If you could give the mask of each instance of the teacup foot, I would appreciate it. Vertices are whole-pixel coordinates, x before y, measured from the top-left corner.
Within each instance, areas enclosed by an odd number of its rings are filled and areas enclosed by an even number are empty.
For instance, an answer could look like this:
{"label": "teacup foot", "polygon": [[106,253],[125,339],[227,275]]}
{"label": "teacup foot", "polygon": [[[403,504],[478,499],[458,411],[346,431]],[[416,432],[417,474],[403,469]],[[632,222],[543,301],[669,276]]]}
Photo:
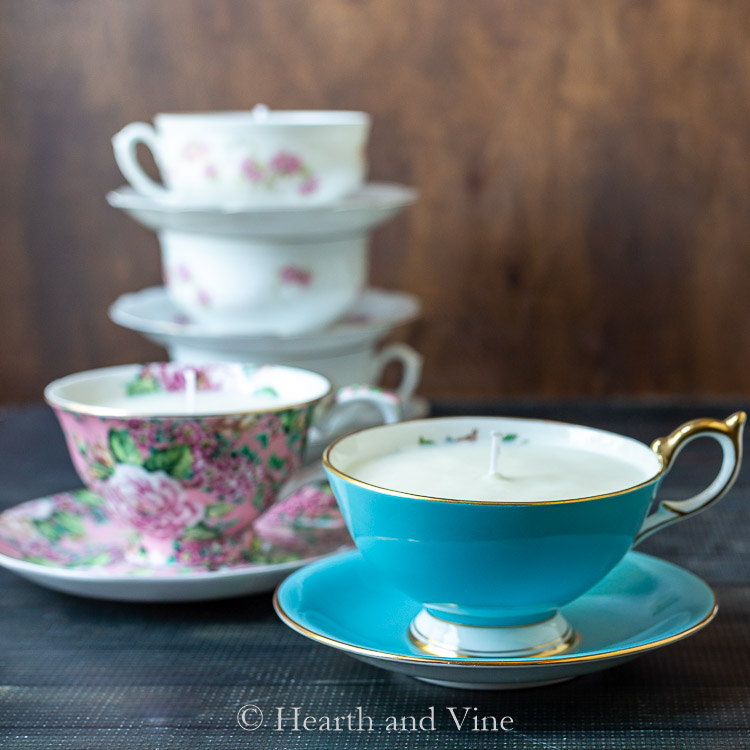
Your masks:
{"label": "teacup foot", "polygon": [[439,618],[423,608],[409,625],[409,637],[411,642],[424,652],[431,655],[443,657],[508,659],[542,657],[549,657],[565,653],[577,647],[580,638],[570,624],[559,612],[540,622],[523,625],[497,627],[481,625],[468,625]]}

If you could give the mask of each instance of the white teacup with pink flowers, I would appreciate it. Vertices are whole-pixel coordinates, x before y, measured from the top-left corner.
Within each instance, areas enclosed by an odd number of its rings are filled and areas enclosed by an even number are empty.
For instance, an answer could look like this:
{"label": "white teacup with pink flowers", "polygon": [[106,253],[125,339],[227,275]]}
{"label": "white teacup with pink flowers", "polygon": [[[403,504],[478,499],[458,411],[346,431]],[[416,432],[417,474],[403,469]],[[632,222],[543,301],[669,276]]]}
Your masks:
{"label": "white teacup with pink flowers", "polygon": [[374,403],[387,423],[400,420],[400,404],[394,395],[372,388],[344,388],[332,397],[330,382],[318,373],[283,366],[228,364],[189,365],[159,363],[106,368],[70,375],[46,386],[45,397],[60,421],[74,466],[86,486],[103,497],[108,514],[133,531],[128,556],[134,561],[156,565],[178,562],[213,568],[249,560],[253,523],[275,500],[282,487],[300,467],[309,429],[314,423],[321,431],[347,403]]}
{"label": "white teacup with pink flowers", "polygon": [[[366,172],[365,151],[370,124],[370,117],[364,112],[338,111],[272,111],[260,105],[251,111],[159,114],[154,117],[154,126],[141,122],[130,123],[112,138],[116,161],[123,174],[134,188],[145,195],[211,206],[310,206],[330,203],[354,191],[363,184]],[[146,145],[152,152],[164,183],[160,184],[149,177],[139,163],[135,147],[140,143]]]}
{"label": "white teacup with pink flowers", "polygon": [[210,329],[261,336],[266,335],[292,336],[322,329],[336,320],[356,302],[366,283],[369,254],[367,237],[362,234],[318,240],[298,239],[282,240],[240,237],[223,237],[166,230],[159,233],[165,286],[170,299],[181,312]]}

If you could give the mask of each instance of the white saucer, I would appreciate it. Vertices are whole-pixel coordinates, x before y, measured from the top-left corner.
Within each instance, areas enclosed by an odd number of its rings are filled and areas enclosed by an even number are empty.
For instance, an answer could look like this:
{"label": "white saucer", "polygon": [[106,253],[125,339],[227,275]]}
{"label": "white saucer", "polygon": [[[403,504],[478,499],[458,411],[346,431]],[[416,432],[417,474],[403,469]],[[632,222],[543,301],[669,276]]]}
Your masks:
{"label": "white saucer", "polygon": [[306,352],[324,353],[357,347],[363,348],[380,340],[395,328],[413,321],[420,313],[420,303],[414,295],[372,288],[366,290],[343,318],[324,330],[293,336],[261,336],[192,321],[178,310],[170,300],[164,287],[151,287],[138,292],[122,295],[109,307],[109,316],[115,323],[143,334],[156,343],[169,348],[176,345],[224,354],[232,353],[242,358],[250,349],[255,356],[294,355]]}
{"label": "white saucer", "polygon": [[692,635],[710,622],[718,609],[714,593],[700,578],[673,564],[632,550],[595,588],[560,610],[579,636],[576,647],[560,656],[505,659],[432,656],[419,649],[409,638],[409,626],[422,605],[381,581],[357,550],[329,557],[292,574],[279,586],[273,601],[281,620],[302,635],[373,665],[443,686],[476,689],[507,689],[555,683],[620,664],[636,656]]}
{"label": "white saucer", "polygon": [[238,235],[249,237],[331,236],[366,232],[394,217],[397,213],[417,200],[417,191],[405,186],[388,183],[369,183],[357,192],[330,205],[295,208],[252,208],[230,205],[224,208],[204,207],[168,199],[145,196],[126,185],[106,194],[109,205],[122,210],[138,222],[154,231],[169,230],[205,234]]}

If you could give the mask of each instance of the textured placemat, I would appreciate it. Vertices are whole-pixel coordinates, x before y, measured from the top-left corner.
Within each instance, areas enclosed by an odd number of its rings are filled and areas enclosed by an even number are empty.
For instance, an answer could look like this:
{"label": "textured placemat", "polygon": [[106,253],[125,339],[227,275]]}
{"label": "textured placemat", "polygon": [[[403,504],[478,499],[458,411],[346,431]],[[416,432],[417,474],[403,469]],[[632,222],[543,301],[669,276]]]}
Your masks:
{"label": "textured placemat", "polygon": [[[684,641],[643,656],[620,667],[550,687],[510,692],[469,692],[431,686],[371,667],[295,634],[276,620],[268,594],[212,603],[149,605],[102,602],[56,594],[1,570],[2,599],[0,619],[0,748],[120,748],[322,748],[519,748],[743,748],[750,744],[750,490],[745,470],[732,494],[709,512],[649,539],[641,549],[677,562],[703,577],[717,591],[721,612],[707,629]],[[0,412],[0,507],[78,485],[54,418],[44,407]],[[690,417],[702,415],[726,416],[730,409],[575,405],[483,406],[484,413],[525,413],[606,427],[649,441]],[[279,706],[288,719],[296,705],[302,717],[356,716],[358,707],[373,720],[373,732],[338,732],[275,730]],[[688,448],[666,490],[682,497],[706,481],[719,454]],[[435,731],[386,732],[388,716],[422,718],[435,710]],[[513,718],[512,732],[470,732],[471,718],[475,715]],[[252,732],[240,729],[236,713],[251,703],[264,713],[263,726]],[[452,722],[447,707],[469,708],[469,720],[460,732]]]}

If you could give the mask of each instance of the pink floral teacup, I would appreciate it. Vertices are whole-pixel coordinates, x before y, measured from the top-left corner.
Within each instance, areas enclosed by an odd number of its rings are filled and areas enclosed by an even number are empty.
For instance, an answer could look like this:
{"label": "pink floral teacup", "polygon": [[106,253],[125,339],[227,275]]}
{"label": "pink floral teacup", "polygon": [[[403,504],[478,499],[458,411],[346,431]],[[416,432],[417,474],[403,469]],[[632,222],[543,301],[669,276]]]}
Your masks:
{"label": "pink floral teacup", "polygon": [[330,424],[340,429],[348,403],[372,402],[380,411],[386,423],[400,420],[400,406],[396,396],[376,389],[349,387],[332,396],[330,382],[318,373],[284,366],[227,364],[190,365],[157,363],[106,368],[69,375],[46,386],[45,397],[60,421],[76,471],[87,486],[103,497],[109,514],[132,530],[129,558],[156,565],[177,562],[217,566],[246,560],[252,543],[251,523],[275,501],[279,491],[300,465],[309,429],[313,423],[324,435]]}
{"label": "pink floral teacup", "polygon": [[[242,206],[303,206],[330,203],[352,192],[362,185],[366,171],[365,148],[371,120],[366,113],[341,111],[271,111],[261,105],[251,111],[161,114],[154,117],[155,127],[143,122],[130,123],[113,137],[114,154],[122,173],[137,191],[158,199],[174,199],[182,203],[223,207]],[[164,182],[163,186],[155,182],[141,169],[136,153],[137,143],[143,143],[152,151]]]}

